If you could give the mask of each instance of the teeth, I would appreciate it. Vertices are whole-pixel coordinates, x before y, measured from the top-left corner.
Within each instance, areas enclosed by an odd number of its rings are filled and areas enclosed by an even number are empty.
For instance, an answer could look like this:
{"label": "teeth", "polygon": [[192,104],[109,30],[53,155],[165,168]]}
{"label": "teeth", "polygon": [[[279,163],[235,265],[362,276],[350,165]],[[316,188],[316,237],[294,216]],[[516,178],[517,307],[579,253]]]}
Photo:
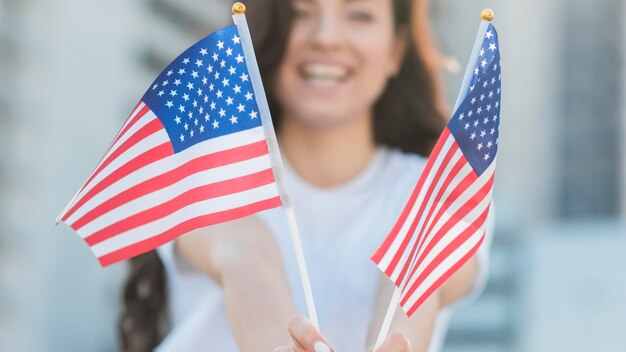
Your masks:
{"label": "teeth", "polygon": [[304,67],[304,72],[308,79],[309,78],[319,80],[330,80],[337,81],[341,80],[345,78],[347,74],[347,70],[343,67],[335,65],[315,64],[311,64]]}

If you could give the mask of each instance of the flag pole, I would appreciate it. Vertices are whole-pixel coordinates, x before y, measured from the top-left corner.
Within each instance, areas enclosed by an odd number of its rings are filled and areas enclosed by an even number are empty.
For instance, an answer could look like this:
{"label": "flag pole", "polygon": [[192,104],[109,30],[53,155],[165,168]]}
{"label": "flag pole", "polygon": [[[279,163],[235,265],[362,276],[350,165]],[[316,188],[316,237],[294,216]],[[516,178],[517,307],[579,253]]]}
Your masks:
{"label": "flag pole", "polygon": [[[478,31],[461,86],[454,108],[453,112],[455,112],[461,104],[469,88],[472,76],[474,72],[474,68],[477,62],[484,37],[489,24],[494,19],[494,12],[490,9],[486,9],[481,12],[481,22]],[[397,307],[400,301],[402,291],[408,281],[407,277],[405,281],[402,285],[402,289],[396,286],[384,319],[382,324],[374,347],[374,351],[382,346],[388,334]]]}
{"label": "flag pole", "polygon": [[251,82],[257,97],[257,101],[264,131],[265,131],[273,172],[277,183],[282,204],[285,210],[297,260],[300,277],[305,297],[309,318],[313,326],[319,329],[319,325],[303,250],[292,201],[287,188],[285,173],[283,164],[264,89],[255,55],[249,30],[245,16],[246,7],[241,3],[237,2],[232,6],[233,20],[239,31],[248,69],[250,74]]}

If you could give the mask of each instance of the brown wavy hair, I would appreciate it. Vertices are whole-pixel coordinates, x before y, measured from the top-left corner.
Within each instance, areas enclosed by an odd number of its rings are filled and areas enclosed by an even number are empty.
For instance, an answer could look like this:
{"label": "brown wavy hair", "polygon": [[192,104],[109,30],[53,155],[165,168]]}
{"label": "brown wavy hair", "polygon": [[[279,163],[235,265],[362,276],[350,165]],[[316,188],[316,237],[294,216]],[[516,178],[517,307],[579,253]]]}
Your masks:
{"label": "brown wavy hair", "polygon": [[[429,154],[444,126],[446,109],[442,97],[437,69],[438,55],[432,43],[428,15],[428,0],[393,0],[396,31],[405,30],[408,35],[407,52],[398,75],[390,79],[384,92],[374,107],[374,127],[376,143],[425,156]],[[152,251],[131,260],[130,272],[124,289],[123,300],[123,309],[118,325],[123,351],[140,352],[150,351],[158,345],[168,330],[166,280],[163,266],[156,253]],[[280,129],[280,107],[277,102],[274,89],[278,68],[282,61],[291,27],[292,9],[285,5],[285,0],[254,0],[248,4],[248,21],[270,108],[276,128]]]}

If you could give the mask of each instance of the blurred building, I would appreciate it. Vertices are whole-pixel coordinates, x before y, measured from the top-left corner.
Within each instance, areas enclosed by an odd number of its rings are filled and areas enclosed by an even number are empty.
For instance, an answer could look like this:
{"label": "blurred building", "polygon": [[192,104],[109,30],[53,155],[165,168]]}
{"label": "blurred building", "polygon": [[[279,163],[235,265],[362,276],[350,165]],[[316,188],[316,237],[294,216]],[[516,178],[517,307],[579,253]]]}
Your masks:
{"label": "blurred building", "polygon": [[[440,48],[464,68],[478,24],[478,15],[485,6],[494,8],[501,42],[504,68],[502,142],[496,186],[497,233],[493,248],[492,277],[483,296],[476,303],[460,308],[452,324],[445,351],[626,351],[626,334],[620,333],[626,325],[626,280],[621,279],[626,263],[626,82],[626,8],[622,0],[497,2],[478,0],[460,2],[434,0],[433,13]],[[0,148],[6,152],[0,155],[0,351],[116,351],[115,329],[124,265],[101,270],[85,245],[64,224],[54,228],[54,219],[100,157],[138,97],[159,70],[191,43],[229,20],[229,2],[222,0],[57,1],[31,0],[0,0]],[[447,97],[453,102],[462,77],[460,73],[446,75]]]}

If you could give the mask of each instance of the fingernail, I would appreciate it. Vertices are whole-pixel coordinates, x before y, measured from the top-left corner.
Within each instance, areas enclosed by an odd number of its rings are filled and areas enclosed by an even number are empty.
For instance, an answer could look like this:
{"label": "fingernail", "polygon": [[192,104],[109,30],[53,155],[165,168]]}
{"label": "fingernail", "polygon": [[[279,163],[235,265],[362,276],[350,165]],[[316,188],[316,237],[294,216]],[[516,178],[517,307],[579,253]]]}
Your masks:
{"label": "fingernail", "polygon": [[331,350],[324,342],[320,341],[319,341],[315,343],[314,347],[314,351],[317,352],[331,352]]}

